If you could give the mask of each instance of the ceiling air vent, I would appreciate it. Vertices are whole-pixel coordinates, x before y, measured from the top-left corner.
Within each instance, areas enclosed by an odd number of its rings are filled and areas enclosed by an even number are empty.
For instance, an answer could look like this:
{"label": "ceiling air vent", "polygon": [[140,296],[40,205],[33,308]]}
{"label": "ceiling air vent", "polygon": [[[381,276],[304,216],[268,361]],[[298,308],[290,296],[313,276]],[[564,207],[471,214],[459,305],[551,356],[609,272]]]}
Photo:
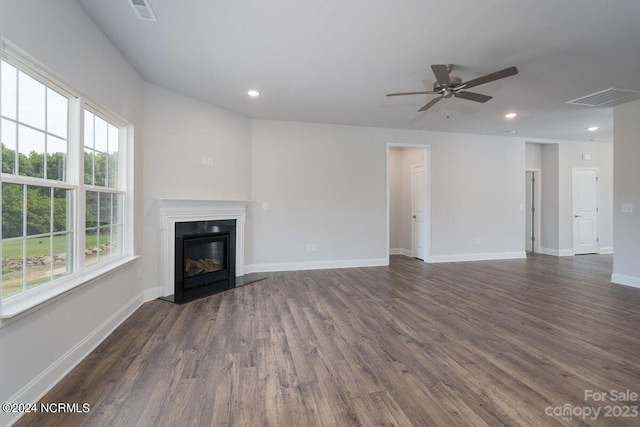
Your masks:
{"label": "ceiling air vent", "polygon": [[157,18],[151,6],[147,0],[129,0],[129,2],[136,15],[140,20],[157,22]]}
{"label": "ceiling air vent", "polygon": [[634,100],[640,98],[640,91],[626,89],[610,88],[605,90],[584,96],[567,102],[567,104],[586,106],[613,106]]}

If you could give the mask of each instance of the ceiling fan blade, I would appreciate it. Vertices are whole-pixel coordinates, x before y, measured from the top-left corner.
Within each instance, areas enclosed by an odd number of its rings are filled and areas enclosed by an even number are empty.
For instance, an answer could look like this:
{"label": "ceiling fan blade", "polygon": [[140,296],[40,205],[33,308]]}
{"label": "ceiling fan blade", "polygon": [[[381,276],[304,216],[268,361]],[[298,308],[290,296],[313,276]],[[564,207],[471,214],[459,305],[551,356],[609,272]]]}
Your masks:
{"label": "ceiling fan blade", "polygon": [[431,65],[432,70],[436,78],[437,82],[441,85],[447,85],[451,84],[448,70],[446,65],[442,64],[437,64],[435,65]]}
{"label": "ceiling fan blade", "polygon": [[416,92],[410,92],[398,93],[394,93],[386,94],[387,97],[396,96],[412,95],[431,94],[436,94],[441,93],[438,91],[420,91]]}
{"label": "ceiling fan blade", "polygon": [[418,110],[418,112],[422,112],[425,111],[430,108],[443,98],[445,96],[441,96],[433,99]]}
{"label": "ceiling fan blade", "polygon": [[516,67],[509,67],[509,68],[486,75],[469,81],[463,84],[465,89],[471,88],[480,85],[487,83],[507,77],[517,74],[519,73]]}
{"label": "ceiling fan blade", "polygon": [[468,92],[463,91],[459,92],[455,92],[453,95],[458,98],[466,99],[472,101],[483,103],[489,101],[493,97],[486,95],[472,92]]}

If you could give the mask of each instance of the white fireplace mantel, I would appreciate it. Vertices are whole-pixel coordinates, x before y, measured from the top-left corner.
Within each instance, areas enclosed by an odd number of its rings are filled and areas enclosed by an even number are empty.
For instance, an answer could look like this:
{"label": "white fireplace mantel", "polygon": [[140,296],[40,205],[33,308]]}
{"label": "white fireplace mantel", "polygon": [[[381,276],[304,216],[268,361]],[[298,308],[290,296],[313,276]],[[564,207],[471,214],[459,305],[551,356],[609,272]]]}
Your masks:
{"label": "white fireplace mantel", "polygon": [[244,200],[202,200],[180,199],[155,199],[159,209],[160,245],[161,287],[163,296],[168,296],[174,294],[175,254],[175,223],[182,222],[216,220],[236,220],[236,276],[244,276],[244,228],[246,216],[246,207],[251,202]]}

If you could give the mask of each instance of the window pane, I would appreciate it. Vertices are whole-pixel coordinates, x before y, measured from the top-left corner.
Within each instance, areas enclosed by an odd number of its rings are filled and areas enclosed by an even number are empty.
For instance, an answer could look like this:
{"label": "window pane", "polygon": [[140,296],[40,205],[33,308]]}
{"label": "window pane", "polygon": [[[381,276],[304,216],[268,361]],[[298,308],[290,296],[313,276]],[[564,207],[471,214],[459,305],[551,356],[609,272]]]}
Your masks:
{"label": "window pane", "polygon": [[67,144],[67,141],[53,136],[47,135],[47,179],[65,181],[66,177]]}
{"label": "window pane", "polygon": [[2,173],[15,174],[15,161],[16,139],[16,124],[6,119],[2,119],[1,129],[2,139]]}
{"label": "window pane", "polygon": [[93,170],[94,154],[93,150],[87,149],[85,147],[84,156],[84,184],[93,185]]}
{"label": "window pane", "polygon": [[107,186],[111,188],[117,188],[118,184],[118,168],[119,136],[119,132],[117,128],[109,123],[109,135],[108,148],[109,156],[108,163]]}
{"label": "window pane", "polygon": [[108,151],[107,137],[108,133],[107,126],[107,122],[99,117],[95,116],[95,150],[105,153],[109,152]]}
{"label": "window pane", "polygon": [[51,89],[47,88],[47,132],[54,134],[65,139],[67,138],[68,108],[68,99]]}
{"label": "window pane", "polygon": [[106,186],[107,174],[107,161],[108,155],[97,151],[94,153],[95,157],[94,180],[94,185],[99,186]]}
{"label": "window pane", "polygon": [[91,113],[85,110],[84,115],[84,146],[90,148],[94,149],[94,118],[95,116]]}
{"label": "window pane", "polygon": [[92,228],[97,227],[98,223],[98,216],[97,218],[98,210],[98,192],[86,192],[86,210],[85,208],[86,215],[86,228]]}
{"label": "window pane", "polygon": [[100,197],[99,204],[100,209],[99,216],[99,222],[100,226],[105,226],[110,225],[111,221],[112,213],[112,206],[111,202],[112,196],[110,193],[99,193],[99,199]]}
{"label": "window pane", "polygon": [[113,200],[112,217],[111,224],[115,225],[116,224],[123,224],[122,210],[123,202],[122,204],[123,199],[123,195],[115,194],[113,196]]}
{"label": "window pane", "polygon": [[20,125],[18,129],[19,172],[20,175],[33,177],[44,178],[44,163],[45,141],[45,133]]}
{"label": "window pane", "polygon": [[50,199],[51,188],[45,187],[27,186],[27,235],[32,235],[50,233],[51,231],[51,197]]}
{"label": "window pane", "polygon": [[20,292],[23,290],[23,249],[24,239],[19,240],[5,241],[2,242],[2,290],[1,294],[2,298],[10,296]]}
{"label": "window pane", "polygon": [[17,72],[16,68],[2,60],[1,67],[2,67],[0,73],[2,76],[0,91],[2,97],[0,107],[3,116],[16,119],[17,79]]}
{"label": "window pane", "polygon": [[72,198],[72,194],[71,190],[59,189],[53,189],[53,193],[54,197],[53,202],[53,232],[68,231],[73,229],[71,220]]}
{"label": "window pane", "polygon": [[19,72],[18,97],[19,115],[18,120],[22,123],[44,130],[45,126],[45,93],[46,87],[44,85],[23,72]]}
{"label": "window pane", "polygon": [[73,264],[72,259],[73,236],[72,232],[67,234],[53,236],[53,259],[54,263],[53,268],[53,273],[54,279],[71,273]]}
{"label": "window pane", "polygon": [[97,263],[97,255],[98,251],[97,244],[97,229],[93,229],[85,231],[85,265],[91,265]]}
{"label": "window pane", "polygon": [[113,228],[113,232],[111,244],[112,246],[112,253],[115,257],[115,255],[119,255],[123,253],[123,226],[117,226]]}
{"label": "window pane", "polygon": [[26,279],[27,289],[43,284],[51,280],[51,237],[46,237],[32,238],[26,239],[27,258]]}
{"label": "window pane", "polygon": [[[24,204],[23,193],[23,185],[2,183],[2,238],[4,239],[23,236],[23,208]],[[20,252],[19,256],[22,257],[22,253]]]}
{"label": "window pane", "polygon": [[111,242],[110,227],[100,227],[99,232],[99,243],[98,247],[99,251],[99,261],[103,261],[111,256]]}

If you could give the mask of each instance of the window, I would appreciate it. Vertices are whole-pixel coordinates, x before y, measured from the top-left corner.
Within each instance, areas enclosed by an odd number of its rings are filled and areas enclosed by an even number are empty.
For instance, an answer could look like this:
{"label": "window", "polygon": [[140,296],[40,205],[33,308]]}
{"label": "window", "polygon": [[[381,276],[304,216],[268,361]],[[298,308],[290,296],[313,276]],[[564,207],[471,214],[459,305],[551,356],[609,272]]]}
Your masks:
{"label": "window", "polygon": [[44,72],[39,65],[3,42],[0,75],[1,202],[0,207],[2,221],[1,236],[2,268],[0,298],[0,307],[12,300],[65,281],[77,282],[98,266],[111,263],[129,252],[130,243],[126,239],[126,197],[127,193],[125,152],[128,129],[125,122],[84,98]]}
{"label": "window", "polygon": [[84,186],[92,191],[86,191],[85,204],[85,264],[89,265],[102,262],[111,258],[122,254],[123,222],[122,208],[125,192],[121,190],[118,181],[120,136],[118,128],[90,111],[85,109],[84,114]]}

